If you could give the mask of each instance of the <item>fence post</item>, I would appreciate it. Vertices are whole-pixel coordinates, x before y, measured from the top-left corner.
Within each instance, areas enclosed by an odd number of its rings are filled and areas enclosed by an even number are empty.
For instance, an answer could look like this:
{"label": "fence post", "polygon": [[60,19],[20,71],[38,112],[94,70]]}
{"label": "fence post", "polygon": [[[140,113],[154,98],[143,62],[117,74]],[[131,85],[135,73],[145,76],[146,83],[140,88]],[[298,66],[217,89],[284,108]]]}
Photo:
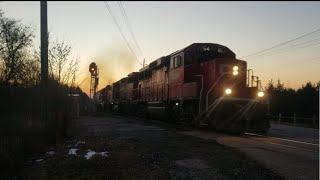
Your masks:
{"label": "fence post", "polygon": [[294,121],[294,125],[296,125],[296,113],[294,113],[293,120]]}
{"label": "fence post", "polygon": [[282,117],[281,113],[279,113],[278,120],[279,123],[281,123],[281,115]]}
{"label": "fence post", "polygon": [[315,127],[315,125],[316,115],[314,114],[312,118],[312,126]]}
{"label": "fence post", "polygon": [[79,118],[79,103],[77,101],[77,103],[76,106],[77,104],[76,109],[76,118]]}

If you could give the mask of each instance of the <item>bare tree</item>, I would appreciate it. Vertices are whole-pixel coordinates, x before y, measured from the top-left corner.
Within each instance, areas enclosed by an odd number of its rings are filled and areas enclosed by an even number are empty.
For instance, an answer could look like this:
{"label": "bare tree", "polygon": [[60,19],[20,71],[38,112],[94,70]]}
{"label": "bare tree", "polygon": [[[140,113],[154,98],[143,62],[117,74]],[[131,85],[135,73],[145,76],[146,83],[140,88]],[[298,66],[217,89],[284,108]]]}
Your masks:
{"label": "bare tree", "polygon": [[[76,78],[76,74],[78,70],[79,58],[78,56],[74,58],[71,57],[72,47],[64,41],[55,40],[53,43],[49,37],[48,64],[49,78],[52,79],[56,80],[58,83],[67,85],[71,86],[73,85]],[[34,55],[34,59],[37,59],[38,62],[40,62],[40,48],[37,50],[35,50]]]}
{"label": "bare tree", "polygon": [[64,41],[60,41],[57,40],[51,44],[50,42],[49,44],[49,69],[51,77],[55,79],[60,83],[63,84],[72,85],[74,80],[75,80],[75,75],[78,69],[79,59],[78,57],[74,58],[70,58],[72,49],[71,45],[66,44]]}
{"label": "bare tree", "polygon": [[2,11],[0,11],[0,71],[0,79],[3,83],[7,84],[11,83],[16,84],[23,83],[19,77],[23,76],[22,75],[23,69],[25,65],[25,59],[28,53],[28,49],[32,44],[34,36],[34,32],[30,26],[24,25],[18,20],[13,19],[4,17]]}
{"label": "bare tree", "polygon": [[[25,86],[34,86],[40,82],[40,48],[34,51],[34,55],[30,53],[34,36],[34,32],[30,26],[24,25],[19,21],[14,19],[4,17],[2,12],[0,9],[0,83],[9,84],[17,84]],[[63,41],[59,41],[57,40],[51,43],[49,38],[49,78],[56,80],[58,83],[72,86],[76,77],[76,72],[78,71],[79,57],[71,58],[72,47]]]}
{"label": "bare tree", "polygon": [[78,55],[77,57],[70,60],[68,66],[68,67],[62,76],[62,80],[61,82],[70,86],[73,86],[76,79],[76,74],[78,70],[79,59]]}
{"label": "bare tree", "polygon": [[21,72],[19,78],[20,79],[23,81],[23,86],[27,86],[31,87],[39,84],[41,79],[40,74],[41,68],[39,60],[30,58],[30,59],[24,62],[24,67]]}
{"label": "bare tree", "polygon": [[68,58],[69,54],[70,55],[71,50],[71,46],[64,43],[63,41],[61,42],[55,41],[57,42],[54,42],[49,50],[50,58],[50,68],[52,72],[51,72],[54,77],[55,75],[57,80],[60,84],[61,83],[61,79],[63,68],[69,59]]}

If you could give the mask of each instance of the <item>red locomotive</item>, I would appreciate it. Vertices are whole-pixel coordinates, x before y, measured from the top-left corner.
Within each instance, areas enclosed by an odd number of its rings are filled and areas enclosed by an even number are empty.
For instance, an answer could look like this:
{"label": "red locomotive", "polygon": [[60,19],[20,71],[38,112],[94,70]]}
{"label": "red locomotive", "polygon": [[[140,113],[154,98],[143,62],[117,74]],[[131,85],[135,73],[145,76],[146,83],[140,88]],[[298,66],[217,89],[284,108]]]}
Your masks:
{"label": "red locomotive", "polygon": [[265,118],[266,108],[264,93],[258,89],[258,85],[249,87],[249,75],[247,79],[247,65],[246,61],[236,59],[236,55],[228,48],[219,44],[205,43],[195,43],[186,47],[167,56],[164,56],[152,62],[138,72],[134,72],[112,84],[112,93],[109,93],[109,99],[105,103],[113,107],[113,110],[138,115],[152,115],[161,116],[172,121],[188,123],[197,126],[207,125],[219,131],[234,133],[241,133],[245,131],[265,132],[270,128],[269,121]]}

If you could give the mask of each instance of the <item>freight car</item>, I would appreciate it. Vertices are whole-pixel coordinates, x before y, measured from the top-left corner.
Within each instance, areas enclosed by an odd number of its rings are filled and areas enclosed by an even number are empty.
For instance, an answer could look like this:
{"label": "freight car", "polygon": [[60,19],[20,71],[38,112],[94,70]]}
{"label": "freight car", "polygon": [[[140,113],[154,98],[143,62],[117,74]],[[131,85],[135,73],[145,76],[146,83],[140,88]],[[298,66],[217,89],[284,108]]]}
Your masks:
{"label": "freight car", "polygon": [[237,59],[235,53],[225,46],[219,44],[207,43],[194,43],[185,48],[158,59],[136,72],[131,73],[126,77],[116,82],[112,86],[112,100],[108,103],[112,104],[113,109],[122,113],[126,113],[138,115],[161,117],[168,120],[186,124],[191,124],[198,127],[208,125],[218,131],[230,133],[242,133],[246,131],[265,133],[269,129],[270,125],[266,115],[266,98],[257,81],[257,85],[250,84],[250,79],[254,76],[249,76],[246,61]]}
{"label": "freight car", "polygon": [[112,108],[112,89],[111,85],[107,85],[106,87],[102,89],[95,93],[93,97],[93,101],[98,110],[106,111],[107,110],[111,110]]}

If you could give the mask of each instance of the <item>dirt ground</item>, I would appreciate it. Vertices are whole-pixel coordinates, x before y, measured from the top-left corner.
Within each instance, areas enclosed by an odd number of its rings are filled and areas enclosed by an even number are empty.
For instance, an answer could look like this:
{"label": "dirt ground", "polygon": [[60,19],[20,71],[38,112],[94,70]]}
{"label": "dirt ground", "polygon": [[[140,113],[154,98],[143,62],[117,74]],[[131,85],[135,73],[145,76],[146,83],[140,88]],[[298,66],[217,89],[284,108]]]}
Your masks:
{"label": "dirt ground", "polygon": [[[73,128],[69,129],[69,134],[73,136],[69,138],[62,143],[54,147],[49,148],[48,151],[30,158],[26,163],[24,170],[19,176],[25,179],[196,179],[220,180],[247,179],[253,180],[260,179],[285,179],[272,172],[233,148],[222,146],[215,142],[199,138],[176,133],[172,129],[146,122],[143,122],[129,118],[107,114],[107,115],[81,117],[73,122]],[[89,159],[86,159],[89,150],[98,153]],[[72,149],[78,149],[74,153]]]}

